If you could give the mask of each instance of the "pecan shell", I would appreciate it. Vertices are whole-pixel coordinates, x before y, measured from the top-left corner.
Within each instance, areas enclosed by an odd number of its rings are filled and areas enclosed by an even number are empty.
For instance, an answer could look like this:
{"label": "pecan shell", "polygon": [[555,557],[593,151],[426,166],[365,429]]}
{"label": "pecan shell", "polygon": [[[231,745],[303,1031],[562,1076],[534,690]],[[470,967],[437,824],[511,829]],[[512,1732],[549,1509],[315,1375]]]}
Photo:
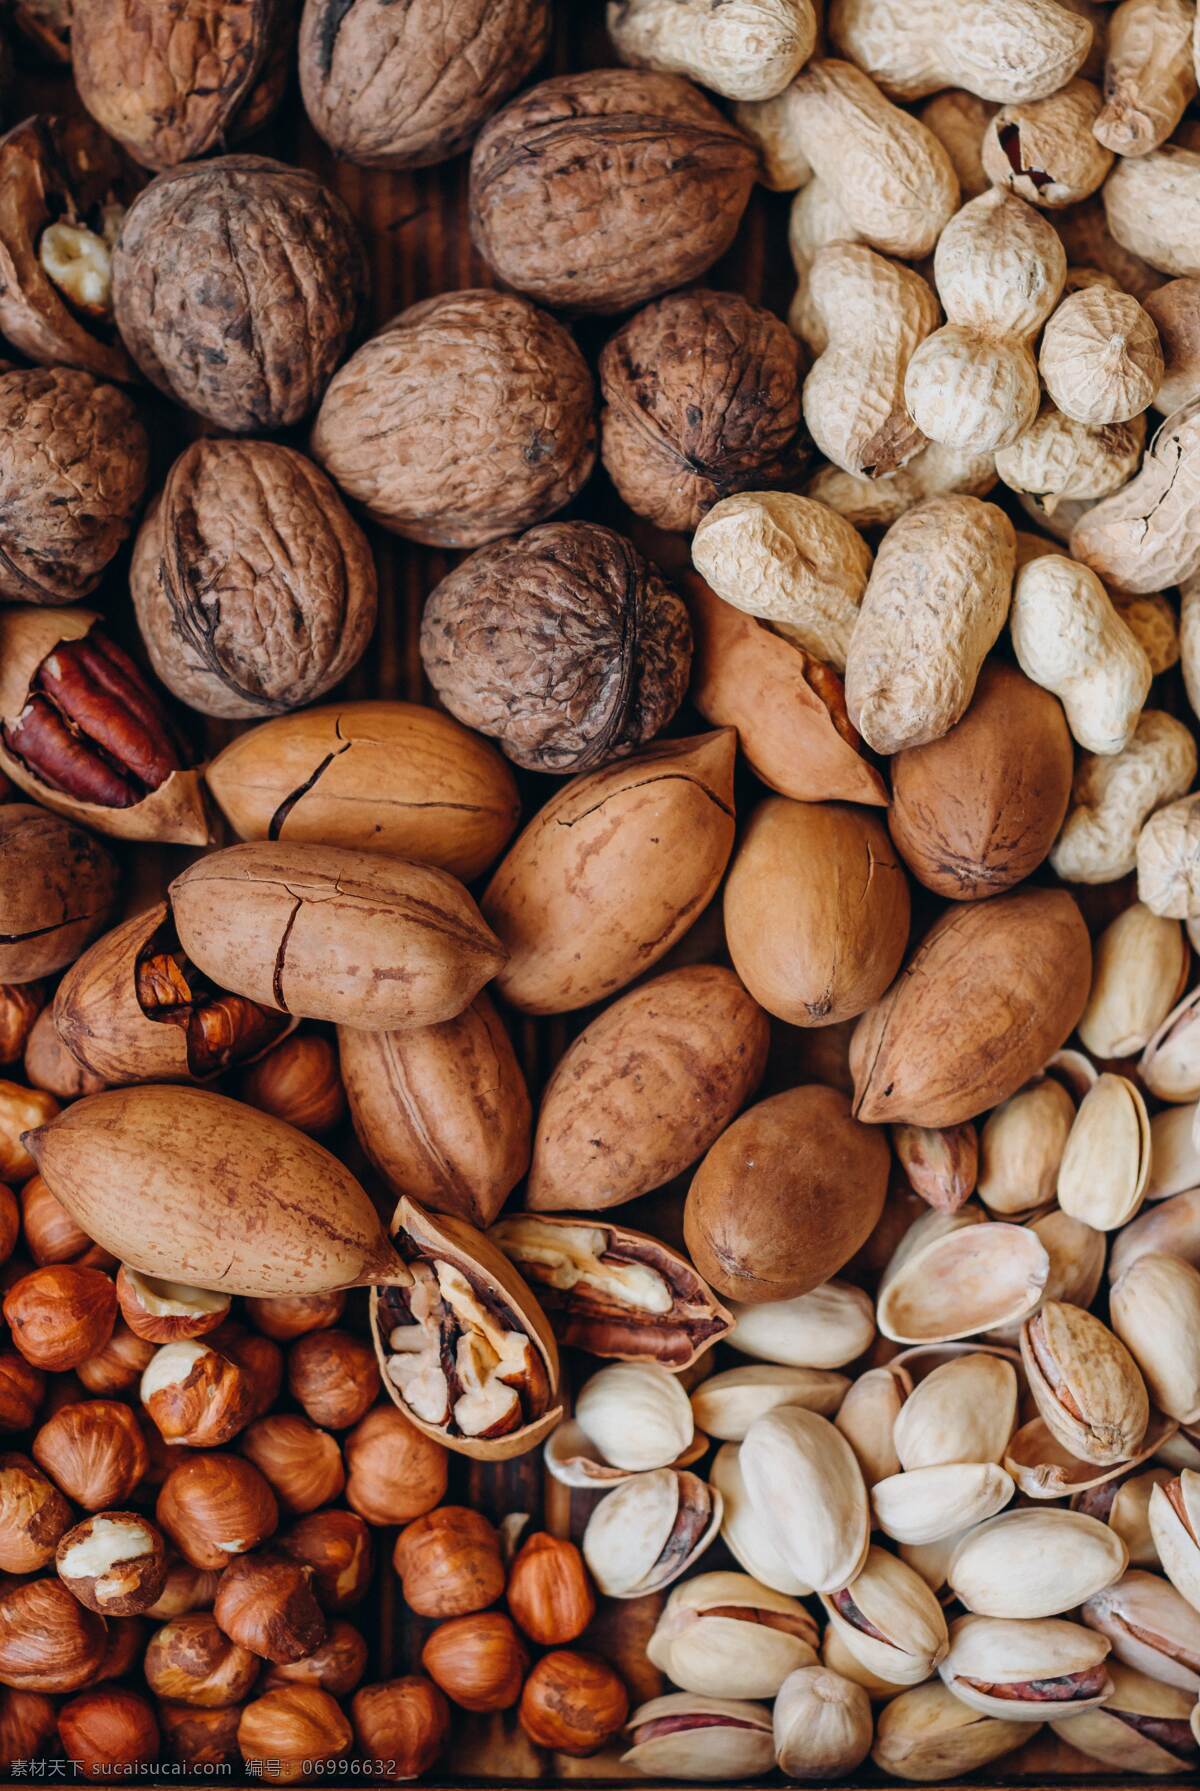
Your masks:
{"label": "pecan shell", "polygon": [[0,979],[9,983],[26,983],[64,968],[109,922],[118,898],[117,864],[102,844],[78,826],[31,804],[11,802],[0,805]]}

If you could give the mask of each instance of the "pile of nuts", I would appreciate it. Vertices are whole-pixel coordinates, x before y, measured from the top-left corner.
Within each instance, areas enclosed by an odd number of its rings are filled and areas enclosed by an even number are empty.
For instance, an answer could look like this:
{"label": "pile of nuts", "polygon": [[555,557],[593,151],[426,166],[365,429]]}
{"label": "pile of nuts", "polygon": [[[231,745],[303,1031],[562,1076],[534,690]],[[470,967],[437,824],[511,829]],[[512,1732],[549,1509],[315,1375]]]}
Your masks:
{"label": "pile of nuts", "polygon": [[[19,71],[0,148],[0,1432],[0,1764],[102,1780],[224,1771],[288,1783],[418,1778],[827,1782],[860,1769],[936,1785],[987,1767],[1196,1778],[1200,1754],[1200,564],[1200,15],[1186,0],[610,0],[596,29],[542,0],[6,0]],[[486,283],[372,311],[369,266],[405,261],[426,170],[469,151],[463,228]],[[429,597],[404,649],[429,702],[361,699],[377,624],[396,635],[396,556]],[[720,283],[773,238],[799,279],[787,319]],[[345,188],[266,152],[290,87]]]}

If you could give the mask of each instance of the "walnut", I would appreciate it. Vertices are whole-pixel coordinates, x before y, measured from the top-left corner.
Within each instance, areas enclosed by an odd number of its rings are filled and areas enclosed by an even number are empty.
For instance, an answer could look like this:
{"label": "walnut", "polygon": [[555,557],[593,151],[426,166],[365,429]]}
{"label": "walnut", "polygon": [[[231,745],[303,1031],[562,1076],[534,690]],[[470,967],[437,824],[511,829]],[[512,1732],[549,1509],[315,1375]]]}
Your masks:
{"label": "walnut", "polygon": [[[0,333],[30,359],[45,365],[73,365],[104,379],[130,380],[135,372],[113,328],[108,288],[111,240],[129,190],[125,167],[113,145],[88,118],[34,115],[0,137]],[[75,280],[81,253],[101,271],[100,293],[89,301]],[[65,237],[73,232],[75,244],[68,254]]]}
{"label": "walnut", "polygon": [[590,475],[595,458],[594,389],[586,363],[565,326],[521,297],[481,290],[442,295],[411,307],[358,350],[333,379],[313,429],[312,450],[334,479],[381,524],[417,541],[445,546],[476,546],[544,519],[567,503]]}
{"label": "walnut", "polygon": [[145,489],[148,457],[147,435],[130,400],[120,391],[79,370],[34,368],[0,374],[0,597],[41,605],[71,604],[93,590],[130,529]]}
{"label": "walnut", "polygon": [[160,170],[203,155],[237,132],[241,111],[263,67],[283,12],[279,0],[187,0],[89,0],[75,11],[71,40],[73,72],[80,99],[98,123],[142,164]]}
{"label": "walnut", "polygon": [[264,718],[313,702],[342,679],[359,660],[373,631],[376,613],[376,573],[368,542],[319,468],[291,448],[268,442],[206,439],[195,442],[176,460],[137,537],[129,579],[137,617],[151,663],[164,684],[188,705],[204,713],[229,718]]}
{"label": "walnut", "polygon": [[603,398],[602,449],[605,465],[625,503],[663,529],[692,531],[715,502],[735,492],[795,482],[806,458],[794,440],[801,425],[801,354],[796,338],[776,316],[733,293],[694,290],[661,299],[635,315],[606,344],[599,363]]}
{"label": "walnut", "polygon": [[426,674],[451,715],[497,740],[508,757],[524,768],[563,774],[587,770],[636,751],[669,724],[686,691],[691,661],[691,632],[684,604],[631,542],[608,528],[590,522],[551,523],[478,551],[441,581],[428,600],[421,629],[421,652]]}
{"label": "walnut", "polygon": [[400,7],[391,0],[307,0],[301,25],[299,67],[304,104],[315,129],[339,155],[365,166],[412,169],[446,160],[466,148],[488,116],[526,79],[547,49],[550,26],[549,0],[460,0],[451,8],[442,0],[412,0]]}
{"label": "walnut", "polygon": [[699,276],[731,245],[754,182],[758,160],[753,146],[696,88],[680,77],[622,69],[605,69],[556,77],[534,87],[509,104],[486,125],[473,151],[470,181],[471,231],[477,247],[502,280],[549,304],[586,312],[619,312]]}
{"label": "walnut", "polygon": [[356,227],[344,204],[311,173],[258,156],[234,155],[181,167],[159,176],[141,193],[125,216],[112,263],[116,319],[126,346],[148,379],[175,400],[230,431],[273,430],[299,421],[318,401],[357,323],[366,284],[365,259]]}

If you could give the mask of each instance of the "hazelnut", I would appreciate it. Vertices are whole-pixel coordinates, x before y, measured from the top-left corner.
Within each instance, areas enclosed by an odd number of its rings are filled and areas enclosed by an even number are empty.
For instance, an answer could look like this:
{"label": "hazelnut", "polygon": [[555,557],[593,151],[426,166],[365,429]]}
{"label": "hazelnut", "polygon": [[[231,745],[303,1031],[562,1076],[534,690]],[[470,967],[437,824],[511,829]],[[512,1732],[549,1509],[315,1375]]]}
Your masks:
{"label": "hazelnut", "polygon": [[46,1091],[62,1101],[68,1101],[102,1091],[106,1085],[103,1080],[78,1062],[62,1042],[55,1026],[51,1009],[47,1008],[39,1015],[30,1035],[24,1055],[24,1072],[27,1080],[33,1087]]}
{"label": "hazelnut", "polygon": [[469,1508],[447,1505],[434,1510],[407,1525],[396,1539],[393,1564],[401,1580],[405,1602],[420,1615],[435,1618],[455,1617],[483,1610],[504,1594],[505,1574],[498,1531],[479,1513]]}
{"label": "hazelnut", "polygon": [[254,1400],[248,1378],[234,1362],[203,1340],[187,1339],[163,1345],[157,1350],[141,1378],[140,1395],[145,1410],[166,1442],[204,1448],[218,1447],[231,1439],[248,1422]]}
{"label": "hazelnut", "polygon": [[10,1287],[3,1300],[3,1316],[9,1326],[15,1346],[34,1366],[57,1373],[71,1369],[98,1353],[108,1341],[116,1320],[117,1304],[114,1282],[101,1271],[72,1264],[56,1264],[37,1268]]}
{"label": "hazelnut", "polygon": [[596,1602],[592,1584],[580,1550],[572,1542],[540,1532],[530,1536],[517,1553],[509,1571],[506,1602],[515,1621],[532,1640],[542,1646],[553,1646],[574,1640],[585,1630],[595,1614]]}
{"label": "hazelnut", "polygon": [[331,1622],[324,1642],[312,1653],[295,1662],[272,1666],[263,1680],[262,1689],[272,1689],[285,1684],[313,1684],[337,1697],[347,1696],[359,1683],[366,1668],[368,1653],[366,1643],[359,1631],[343,1618],[336,1618]]}
{"label": "hazelnut", "polygon": [[312,1331],[329,1329],[336,1325],[345,1309],[346,1295],[343,1290],[323,1294],[249,1298],[244,1302],[246,1314],[256,1328],[269,1338],[281,1343],[289,1342]]}
{"label": "hazelnut", "polygon": [[530,1674],[521,1695],[517,1718],[534,1745],[579,1758],[595,1753],[624,1726],[630,1705],[623,1681],[608,1663],[593,1655],[557,1649],[540,1658]]}
{"label": "hazelnut", "polygon": [[397,1408],[380,1406],[370,1411],[345,1437],[346,1502],[370,1524],[384,1526],[404,1524],[433,1509],[445,1495],[448,1475],[448,1453],[443,1445],[416,1429]]}
{"label": "hazelnut", "polygon": [[20,1139],[22,1134],[46,1123],[59,1112],[59,1103],[52,1095],[8,1080],[0,1080],[0,1182],[22,1183],[36,1172],[36,1164]]}
{"label": "hazelnut", "polygon": [[336,1498],[343,1490],[345,1478],[341,1451],[335,1438],[294,1413],[274,1413],[256,1421],[244,1432],[239,1446],[246,1457],[257,1467],[271,1485],[281,1509],[295,1516],[310,1512]]}
{"label": "hazelnut", "polygon": [[137,1337],[119,1318],[107,1343],[95,1356],[79,1364],[76,1371],[81,1384],[88,1392],[101,1396],[123,1392],[136,1385],[155,1353],[155,1346]]}
{"label": "hazelnut", "polygon": [[217,1767],[234,1768],[239,1764],[237,1729],[242,1714],[241,1707],[236,1705],[212,1709],[162,1701],[157,1708],[163,1744],[169,1758],[192,1769]]}
{"label": "hazelnut", "polygon": [[58,1543],[55,1560],[60,1579],[80,1602],[103,1616],[132,1616],[148,1609],[160,1596],[166,1576],[165,1548],[161,1534],[148,1520],[136,1512],[118,1511],[94,1516],[68,1530]]}
{"label": "hazelnut", "polygon": [[361,1601],[369,1590],[373,1563],[373,1552],[370,1531],[362,1518],[347,1510],[333,1509],[315,1512],[300,1519],[280,1541],[280,1546],[291,1556],[312,1569],[314,1592],[323,1609],[329,1612],[342,1611]]}
{"label": "hazelnut", "polygon": [[0,1065],[6,1066],[18,1063],[22,1060],[29,1035],[46,1002],[46,990],[42,983],[36,981],[22,984],[0,984]]}
{"label": "hazelnut", "polygon": [[278,1398],[283,1382],[285,1353],[272,1339],[253,1332],[238,1324],[227,1322],[211,1338],[211,1342],[240,1367],[248,1379],[252,1397],[248,1421],[253,1421],[268,1411]]}
{"label": "hazelnut", "polygon": [[144,1653],[147,1637],[147,1626],[140,1616],[106,1618],[107,1632],[104,1655],[96,1674],[97,1683],[124,1678],[136,1670]]}
{"label": "hazelnut", "polygon": [[450,1710],[444,1695],[430,1680],[420,1675],[410,1675],[363,1687],[351,1700],[351,1715],[360,1752],[368,1758],[394,1760],[395,1766],[387,1776],[397,1782],[416,1778],[432,1766],[442,1751],[450,1727]]}
{"label": "hazelnut", "polygon": [[213,1616],[227,1635],[251,1652],[279,1664],[296,1661],[313,1652],[325,1638],[326,1622],[313,1590],[313,1571],[302,1563],[276,1551],[263,1551],[236,1558],[225,1570],[214,1601]]}
{"label": "hazelnut", "polygon": [[15,1574],[35,1573],[52,1560],[59,1539],[72,1523],[71,1508],[56,1487],[25,1454],[0,1454],[0,1571]]}
{"label": "hazelnut", "polygon": [[112,1259],[96,1245],[52,1192],[40,1174],[34,1174],[22,1187],[20,1197],[24,1238],[30,1255],[37,1266],[70,1263],[105,1269],[112,1265]]}
{"label": "hazelnut", "polygon": [[17,1197],[11,1188],[4,1184],[0,1184],[0,1263],[6,1262],[11,1256],[19,1237],[21,1225],[21,1214]]}
{"label": "hazelnut", "polygon": [[[336,1047],[326,1035],[302,1030],[289,1036],[262,1058],[241,1070],[237,1094],[245,1103],[274,1116],[311,1135],[320,1136],[339,1124],[347,1111]],[[303,1304],[303,1298],[296,1301],[251,1301],[249,1306]],[[260,1328],[281,1341],[298,1332],[279,1333],[260,1323]],[[309,1296],[313,1301],[343,1299],[345,1295]]]}
{"label": "hazelnut", "polygon": [[219,1580],[219,1571],[199,1568],[178,1557],[169,1559],[163,1586],[158,1598],[144,1614],[154,1619],[165,1620],[197,1611],[211,1609]]}
{"label": "hazelnut", "polygon": [[216,1329],[228,1315],[231,1303],[229,1295],[149,1277],[122,1265],[117,1273],[116,1288],[122,1316],[129,1327],[139,1338],[158,1344],[204,1336]]}
{"label": "hazelnut", "polygon": [[287,1358],[288,1389],[314,1424],[333,1430],[349,1428],[357,1423],[372,1405],[381,1388],[375,1353],[369,1344],[341,1330],[330,1330],[305,1334],[292,1345]]}
{"label": "hazelnut", "polygon": [[225,1636],[210,1613],[196,1612],[166,1622],[153,1634],[142,1665],[148,1686],[160,1698],[193,1706],[218,1707],[241,1703],[252,1691],[262,1666],[259,1658]]}
{"label": "hazelnut", "polygon": [[14,1351],[0,1351],[0,1431],[24,1431],[32,1426],[45,1393],[45,1375]]}
{"label": "hazelnut", "polygon": [[41,1694],[0,1688],[0,1771],[11,1773],[14,1762],[43,1758],[56,1731],[56,1712],[50,1700]]}
{"label": "hazelnut", "polygon": [[132,1776],[130,1769],[156,1761],[159,1749],[159,1728],[149,1701],[134,1690],[115,1686],[85,1691],[62,1706],[58,1714],[58,1731],[66,1756],[83,1778],[90,1780],[118,1780]]}
{"label": "hazelnut", "polygon": [[214,1453],[190,1457],[171,1469],[162,1486],[156,1505],[157,1521],[182,1555],[195,1567],[214,1571],[227,1567],[231,1557],[255,1548],[275,1532],[279,1511],[269,1483],[250,1462],[229,1454]]}
{"label": "hazelnut", "polygon": [[75,1691],[94,1679],[105,1654],[106,1633],[103,1619],[79,1603],[56,1578],[23,1581],[0,1594],[0,1682],[14,1689],[54,1693]]}
{"label": "hazelnut", "polygon": [[500,1612],[484,1612],[452,1619],[436,1628],[422,1650],[421,1664],[450,1699],[465,1709],[477,1712],[507,1709],[517,1702],[530,1661],[511,1619]]}
{"label": "hazelnut", "polygon": [[262,1761],[270,1762],[270,1776],[274,1783],[289,1784],[307,1778],[317,1764],[339,1759],[349,1751],[353,1738],[352,1730],[337,1702],[327,1693],[315,1687],[292,1685],[269,1691],[246,1705],[238,1725],[238,1746],[248,1765]]}
{"label": "hazelnut", "polygon": [[32,1453],[36,1461],[70,1499],[90,1512],[122,1505],[136,1489],[146,1470],[149,1460],[146,1443],[136,1417],[126,1406],[106,1399],[66,1403],[40,1427],[33,1440]]}

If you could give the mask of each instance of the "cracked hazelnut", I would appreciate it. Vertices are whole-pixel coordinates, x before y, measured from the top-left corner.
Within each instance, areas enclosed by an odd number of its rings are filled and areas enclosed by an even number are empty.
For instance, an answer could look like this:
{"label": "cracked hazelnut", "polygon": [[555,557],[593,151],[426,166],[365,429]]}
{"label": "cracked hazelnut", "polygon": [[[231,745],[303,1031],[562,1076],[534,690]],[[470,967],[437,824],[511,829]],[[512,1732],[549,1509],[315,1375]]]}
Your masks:
{"label": "cracked hazelnut", "polygon": [[104,1620],[78,1602],[55,1578],[25,1581],[0,1594],[0,1682],[12,1689],[56,1693],[75,1691],[95,1678],[105,1653],[106,1633]]}
{"label": "cracked hazelnut", "polygon": [[180,1616],[163,1624],[152,1637],[142,1665],[149,1688],[160,1698],[199,1707],[220,1707],[242,1702],[253,1689],[261,1669],[261,1659],[226,1636],[210,1613],[200,1612]]}
{"label": "cracked hazelnut", "polygon": [[285,1343],[313,1331],[329,1329],[336,1326],[345,1309],[346,1294],[343,1290],[307,1295],[249,1298],[244,1302],[246,1314],[257,1329],[276,1342]]}
{"label": "cracked hazelnut", "polygon": [[46,990],[42,983],[35,981],[23,984],[0,984],[0,1065],[6,1066],[18,1063],[23,1057],[29,1035],[46,1001]]}
{"label": "cracked hazelnut", "polygon": [[529,1664],[528,1655],[510,1618],[500,1612],[481,1612],[453,1618],[437,1627],[422,1649],[421,1664],[440,1688],[454,1703],[474,1712],[506,1710],[517,1702]]}
{"label": "cracked hazelnut", "polygon": [[11,1773],[14,1761],[40,1759],[45,1756],[56,1729],[56,1715],[54,1705],[42,1694],[0,1688],[0,1769]]}
{"label": "cracked hazelnut", "polygon": [[125,1406],[114,1401],[95,1400],[63,1404],[38,1430],[31,1445],[34,1459],[73,1502],[92,1512],[121,1505],[135,1490],[149,1466],[148,1449],[135,1415]]}
{"label": "cracked hazelnut", "polygon": [[246,1705],[238,1726],[238,1745],[246,1761],[270,1761],[273,1782],[287,1784],[307,1778],[317,1763],[336,1761],[349,1751],[354,1733],[336,1701],[327,1693],[315,1687],[292,1685],[272,1690]]}
{"label": "cracked hazelnut", "polygon": [[421,1616],[436,1618],[456,1617],[480,1611],[497,1600],[505,1590],[505,1570],[501,1556],[500,1539],[494,1527],[480,1513],[466,1507],[448,1505],[437,1508],[407,1525],[396,1539],[393,1560],[407,1604]]}
{"label": "cracked hazelnut", "polygon": [[185,1339],[160,1346],[141,1377],[140,1396],[145,1410],[166,1442],[204,1448],[218,1447],[228,1441],[249,1422],[254,1398],[247,1376],[238,1365],[202,1339]]}
{"label": "cracked hazelnut", "polygon": [[61,1493],[27,1456],[16,1453],[0,1454],[0,1572],[22,1575],[38,1571],[52,1560],[59,1539],[72,1523],[72,1511]]}
{"label": "cracked hazelnut", "polygon": [[7,1080],[0,1080],[0,1182],[23,1182],[35,1173],[36,1165],[22,1141],[21,1134],[47,1122],[59,1112],[59,1103],[50,1095]]}
{"label": "cracked hazelnut", "polygon": [[268,1480],[283,1511],[296,1515],[308,1513],[336,1498],[343,1491],[345,1476],[341,1450],[335,1438],[294,1413],[272,1413],[249,1425],[241,1438],[240,1449]]}
{"label": "cracked hazelnut", "polygon": [[244,1371],[250,1385],[252,1400],[248,1422],[263,1416],[277,1401],[283,1384],[285,1357],[283,1349],[271,1339],[227,1321],[212,1337],[212,1341]]}
{"label": "cracked hazelnut", "polygon": [[106,1085],[101,1078],[83,1067],[62,1043],[54,1023],[52,1010],[47,1008],[39,1015],[30,1035],[24,1058],[24,1074],[29,1083],[54,1095],[61,1101],[70,1101],[86,1095],[101,1092]]}
{"label": "cracked hazelnut", "polygon": [[58,1712],[58,1733],[67,1757],[85,1780],[120,1780],[134,1775],[132,1770],[157,1760],[159,1749],[159,1727],[149,1701],[138,1693],[122,1686],[84,1691],[64,1705]]}
{"label": "cracked hazelnut", "polygon": [[116,1290],[122,1316],[129,1327],[139,1338],[158,1344],[202,1337],[216,1329],[228,1315],[231,1303],[229,1295],[156,1279],[121,1265],[116,1278]]}
{"label": "cracked hazelnut", "polygon": [[[115,860],[101,843],[83,829],[34,805],[8,800],[0,808],[0,977],[22,983],[64,968],[107,923],[117,899],[118,875]],[[44,1012],[30,1037],[32,1042],[50,1021]]]}
{"label": "cracked hazelnut", "polygon": [[442,1692],[426,1677],[412,1674],[361,1688],[351,1701],[351,1713],[359,1749],[367,1757],[396,1761],[394,1769],[387,1776],[398,1783],[421,1776],[437,1760],[445,1744],[450,1728],[450,1708]]}
{"label": "cracked hazelnut", "polygon": [[98,1270],[69,1263],[38,1267],[11,1286],[3,1299],[3,1315],[17,1349],[37,1367],[54,1372],[68,1371],[99,1352],[109,1340],[116,1319],[117,1305],[115,1288],[111,1278]]}
{"label": "cracked hazelnut", "polygon": [[280,1540],[280,1546],[288,1554],[312,1570],[314,1594],[326,1612],[340,1612],[362,1601],[369,1590],[373,1563],[373,1552],[370,1532],[364,1520],[353,1512],[336,1509],[315,1512],[300,1519]]}
{"label": "cracked hazelnut", "polygon": [[287,1356],[288,1389],[314,1424],[334,1430],[345,1429],[357,1423],[372,1405],[381,1387],[374,1353],[368,1344],[344,1331],[328,1330],[308,1333],[294,1342]]}
{"label": "cracked hazelnut", "polygon": [[432,1510],[445,1495],[448,1475],[448,1454],[445,1447],[415,1428],[396,1408],[380,1406],[371,1410],[347,1436],[343,1445],[347,1473],[346,1502],[370,1524],[381,1526],[402,1525]]}
{"label": "cracked hazelnut", "polygon": [[117,1511],[94,1516],[68,1530],[57,1545],[56,1562],[59,1578],[82,1604],[104,1616],[127,1616],[139,1614],[157,1602],[167,1574],[163,1537],[147,1519],[135,1512]]}
{"label": "cracked hazelnut", "polygon": [[620,1677],[606,1662],[593,1655],[557,1649],[543,1656],[535,1665],[522,1690],[518,1713],[519,1723],[534,1744],[575,1758],[594,1754],[623,1727],[629,1710],[628,1694]]}
{"label": "cracked hazelnut", "polygon": [[40,1174],[34,1174],[21,1188],[22,1225],[26,1246],[37,1266],[65,1263],[77,1263],[83,1266],[107,1268],[113,1260],[99,1249],[52,1192]]}
{"label": "cracked hazelnut", "polygon": [[210,1610],[219,1580],[219,1571],[198,1568],[184,1560],[174,1557],[169,1559],[163,1586],[158,1599],[147,1610],[145,1615],[158,1620],[165,1620],[203,1610]]}
{"label": "cracked hazelnut", "polygon": [[179,1552],[195,1567],[216,1570],[228,1567],[231,1558],[253,1549],[272,1535],[278,1524],[278,1508],[271,1487],[251,1462],[229,1454],[213,1453],[188,1458],[171,1469],[163,1483],[156,1505],[156,1519]]}
{"label": "cracked hazelnut", "polygon": [[313,1652],[326,1637],[326,1622],[315,1594],[312,1569],[280,1552],[269,1550],[237,1557],[225,1570],[214,1601],[213,1615],[225,1634],[256,1655],[278,1664],[296,1661]]}
{"label": "cracked hazelnut", "polygon": [[124,1392],[137,1384],[155,1353],[154,1346],[137,1337],[119,1318],[109,1339],[100,1352],[77,1365],[76,1373],[81,1383],[88,1392],[101,1396]]}
{"label": "cracked hazelnut", "polygon": [[[302,1031],[291,1036],[240,1072],[238,1097],[251,1106],[271,1114],[302,1131],[318,1137],[333,1129],[344,1117],[346,1106],[336,1049],[332,1041],[322,1034]],[[305,1301],[251,1301],[248,1308],[305,1306]],[[311,1305],[318,1310],[323,1299],[328,1308],[345,1295],[311,1296]],[[256,1317],[259,1328],[280,1340],[300,1333],[275,1331]],[[334,1323],[341,1310],[338,1305],[334,1318],[324,1322]],[[321,1321],[300,1328],[320,1328]]]}
{"label": "cracked hazelnut", "polygon": [[220,1767],[235,1770],[240,1764],[237,1741],[237,1731],[242,1712],[239,1705],[209,1708],[159,1701],[158,1717],[167,1756],[178,1763],[197,1769]]}
{"label": "cracked hazelnut", "polygon": [[45,1394],[45,1375],[14,1351],[1,1351],[0,1356],[0,1431],[22,1431],[31,1427]]}
{"label": "cracked hazelnut", "polygon": [[344,1619],[337,1618],[330,1623],[325,1640],[310,1654],[295,1662],[272,1665],[263,1680],[261,1689],[268,1690],[288,1684],[314,1685],[338,1697],[347,1696],[359,1683],[366,1668],[368,1652],[366,1643],[360,1632]]}
{"label": "cracked hazelnut", "polygon": [[580,1550],[572,1542],[540,1532],[529,1537],[518,1552],[509,1571],[506,1602],[513,1617],[522,1630],[539,1646],[552,1646],[575,1640],[587,1627],[595,1614],[596,1600],[589,1575]]}

